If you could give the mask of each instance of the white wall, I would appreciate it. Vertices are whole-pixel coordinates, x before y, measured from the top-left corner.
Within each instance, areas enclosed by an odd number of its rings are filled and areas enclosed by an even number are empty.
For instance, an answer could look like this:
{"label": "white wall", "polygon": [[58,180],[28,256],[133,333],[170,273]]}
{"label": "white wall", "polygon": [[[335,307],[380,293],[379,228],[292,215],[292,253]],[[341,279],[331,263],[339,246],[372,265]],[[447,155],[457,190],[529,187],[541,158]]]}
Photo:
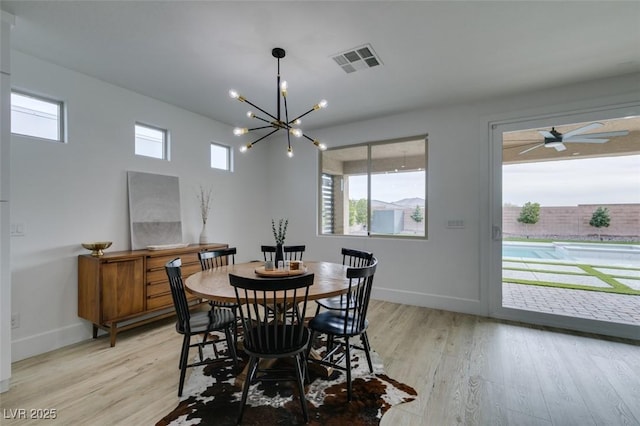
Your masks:
{"label": "white wall", "polygon": [[0,393],[8,390],[11,373],[11,285],[10,262],[10,241],[9,237],[10,221],[10,121],[10,46],[11,28],[15,22],[15,17],[4,11],[0,11],[0,145]]}
{"label": "white wall", "polygon": [[[316,236],[318,155],[312,144],[296,141],[294,159],[286,158],[284,140],[257,145],[245,155],[236,155],[236,171],[231,175],[208,169],[208,142],[234,143],[228,126],[13,51],[13,86],[63,99],[69,107],[69,144],[60,145],[13,136],[11,149],[12,221],[25,223],[26,236],[12,239],[13,312],[21,312],[21,328],[13,330],[13,355],[16,360],[90,337],[90,326],[76,317],[77,255],[86,252],[78,245],[83,241],[107,239],[115,242],[110,250],[129,249],[126,179],[127,169],[180,176],[184,241],[195,241],[201,228],[194,193],[199,184],[217,184],[212,220],[225,224],[214,229],[212,239],[238,246],[241,261],[259,257],[259,243],[271,243],[270,218],[289,217],[287,242],[307,244],[306,259],[339,260],[339,248],[345,246],[373,251],[380,260],[374,296],[392,301],[484,315],[489,315],[489,264],[491,210],[489,122],[599,106],[638,98],[637,75],[461,106],[446,106],[309,132],[331,146],[336,146],[429,133],[429,240],[410,240]],[[135,119],[169,129],[172,133],[172,161],[166,162],[133,156],[133,124]],[[446,222],[451,219],[464,220],[465,229],[446,229]]]}
{"label": "white wall", "polygon": [[[77,317],[77,255],[87,253],[79,244],[86,241],[111,240],[113,244],[109,251],[128,250],[130,245],[126,172],[130,170],[179,176],[184,242],[196,242],[202,227],[196,193],[199,185],[214,185],[214,202],[208,225],[211,241],[228,243],[239,248],[239,260],[256,258],[261,253],[255,243],[256,234],[268,237],[269,228],[254,219],[267,203],[264,184],[267,180],[268,167],[259,156],[236,156],[235,170],[232,174],[209,168],[209,146],[211,141],[234,145],[232,129],[223,124],[17,52],[12,50],[12,87],[42,94],[65,101],[68,109],[68,143],[62,144],[11,135],[11,223],[24,223],[26,236],[11,238],[12,311],[20,314],[20,327],[12,331],[14,361],[90,337],[90,325]],[[169,129],[171,142],[171,162],[134,156],[134,121],[138,121]]]}

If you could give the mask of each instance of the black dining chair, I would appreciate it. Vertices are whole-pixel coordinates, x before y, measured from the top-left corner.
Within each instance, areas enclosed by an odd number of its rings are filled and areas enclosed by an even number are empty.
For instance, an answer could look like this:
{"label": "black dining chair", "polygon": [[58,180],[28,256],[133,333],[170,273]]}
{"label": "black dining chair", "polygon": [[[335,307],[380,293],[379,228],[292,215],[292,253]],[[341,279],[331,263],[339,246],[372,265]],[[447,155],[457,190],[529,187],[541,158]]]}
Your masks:
{"label": "black dining chair", "polygon": [[[207,311],[197,311],[192,313],[189,308],[181,272],[181,259],[177,258],[165,264],[165,269],[168,277],[175,309],[177,316],[176,331],[183,336],[183,340],[179,364],[180,376],[178,396],[182,396],[186,369],[192,367],[220,362],[224,358],[231,358],[236,372],[238,368],[238,361],[231,330],[235,324],[235,320],[231,310],[214,307]],[[225,339],[230,356],[222,357],[216,346],[219,341],[213,340],[207,341],[209,333],[222,330],[225,335]],[[189,363],[189,351],[190,347],[197,347],[199,354],[199,362]],[[211,345],[215,356],[213,359],[203,357],[203,350],[206,345]],[[191,343],[191,338],[200,334],[204,335],[201,342]]]}
{"label": "black dining chair", "polygon": [[[290,246],[283,246],[284,260],[302,260],[303,255],[306,249],[306,245],[292,245]],[[265,261],[275,261],[276,253],[276,246],[265,245],[261,245],[261,249]]]}
{"label": "black dining chair", "polygon": [[[341,248],[342,264],[346,266],[361,268],[359,267],[369,266],[373,261],[374,257],[372,252],[363,251],[349,248]],[[316,300],[317,307],[316,311],[316,315],[320,312],[321,308],[332,310],[340,310],[345,309],[347,298],[345,294],[335,297]]]}
{"label": "black dining chair", "polygon": [[[228,248],[204,251],[198,253],[199,262],[203,271],[206,270],[218,268],[228,265],[235,264],[235,256],[237,253],[237,248],[233,247],[232,248]],[[232,302],[222,302],[214,300],[209,300],[209,305],[228,309],[232,312],[235,320],[234,327],[234,339],[237,348],[239,334],[238,329],[239,329],[238,324],[239,319],[238,312],[240,306]]]}
{"label": "black dining chair", "polygon": [[[310,343],[307,352],[307,362],[328,366],[346,372],[347,378],[347,400],[352,401],[351,358],[353,348],[364,350],[367,360],[370,372],[373,373],[373,367],[370,352],[370,346],[367,334],[368,322],[366,317],[375,273],[377,266],[377,261],[374,257],[370,266],[347,268],[346,277],[349,283],[345,303],[343,309],[323,311],[309,321],[308,326],[311,332]],[[321,359],[316,359],[310,356],[314,340],[317,334],[327,334],[326,350],[321,353]],[[363,346],[356,346],[351,339],[359,336]]]}
{"label": "black dining chair", "polygon": [[[240,313],[244,330],[244,350],[250,357],[247,376],[244,383],[240,410],[237,423],[241,422],[244,412],[249,388],[252,383],[258,381],[296,381],[304,420],[308,422],[307,403],[304,390],[304,379],[307,374],[306,370],[305,353],[309,340],[309,332],[304,323],[304,314],[307,306],[309,287],[313,284],[314,274],[309,274],[268,280],[243,277],[229,274],[230,285],[234,287],[238,304],[246,304],[248,309],[241,309]],[[260,359],[279,359],[281,358],[293,358],[295,362],[293,368],[274,366],[261,366]],[[288,306],[297,306],[302,305],[301,309],[287,309]]]}

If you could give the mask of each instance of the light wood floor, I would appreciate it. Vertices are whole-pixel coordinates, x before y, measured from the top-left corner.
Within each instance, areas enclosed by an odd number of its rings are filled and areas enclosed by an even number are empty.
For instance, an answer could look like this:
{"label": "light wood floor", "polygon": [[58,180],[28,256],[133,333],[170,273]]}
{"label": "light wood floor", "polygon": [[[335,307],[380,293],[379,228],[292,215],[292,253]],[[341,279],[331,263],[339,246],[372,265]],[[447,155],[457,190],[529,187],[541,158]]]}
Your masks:
{"label": "light wood floor", "polygon": [[[389,376],[414,387],[419,392],[419,400],[392,408],[383,418],[383,425],[602,425],[640,425],[640,347],[637,342],[601,339],[593,336],[556,332],[466,315],[376,301],[372,301],[369,313],[371,346],[382,356]],[[110,348],[107,338],[87,341],[29,359],[14,363],[11,390],[1,395],[1,425],[53,424],[70,425],[152,425],[177,405],[178,355],[181,339],[175,332],[172,322],[168,321],[118,334],[117,346]],[[57,420],[9,420],[9,409],[57,409]]]}

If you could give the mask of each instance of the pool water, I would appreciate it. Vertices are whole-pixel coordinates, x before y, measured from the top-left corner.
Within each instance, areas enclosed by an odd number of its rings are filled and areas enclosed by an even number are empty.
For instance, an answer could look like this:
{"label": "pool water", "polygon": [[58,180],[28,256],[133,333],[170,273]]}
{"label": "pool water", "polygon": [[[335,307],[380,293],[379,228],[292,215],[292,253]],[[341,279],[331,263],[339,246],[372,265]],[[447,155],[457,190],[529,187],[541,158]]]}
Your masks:
{"label": "pool water", "polygon": [[502,257],[506,258],[527,260],[526,259],[545,261],[560,261],[579,262],[602,265],[616,265],[635,268],[640,266],[640,245],[600,244],[590,243],[586,244],[559,242],[547,243],[525,243],[503,242],[502,249]]}
{"label": "pool water", "polygon": [[520,247],[503,245],[502,250],[502,257],[515,257],[537,259],[567,259],[553,247],[535,247],[526,246]]}

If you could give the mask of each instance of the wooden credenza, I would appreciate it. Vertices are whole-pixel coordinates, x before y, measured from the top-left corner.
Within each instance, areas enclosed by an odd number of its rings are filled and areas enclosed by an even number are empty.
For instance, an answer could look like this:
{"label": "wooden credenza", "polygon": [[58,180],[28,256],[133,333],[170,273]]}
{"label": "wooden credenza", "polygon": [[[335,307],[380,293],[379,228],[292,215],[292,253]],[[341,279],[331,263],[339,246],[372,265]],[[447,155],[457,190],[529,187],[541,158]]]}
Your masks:
{"label": "wooden credenza", "polygon": [[[108,252],[102,256],[96,257],[86,254],[78,256],[78,316],[93,323],[93,337],[96,338],[100,328],[110,333],[110,346],[115,346],[116,337],[118,332],[174,315],[173,302],[167,277],[164,267],[167,262],[177,257],[181,257],[183,279],[201,270],[197,253],[201,251],[228,247],[227,244],[214,243],[203,245],[197,244],[182,248],[163,250],[143,250]],[[199,302],[198,298],[188,295],[190,301],[195,304]]]}

